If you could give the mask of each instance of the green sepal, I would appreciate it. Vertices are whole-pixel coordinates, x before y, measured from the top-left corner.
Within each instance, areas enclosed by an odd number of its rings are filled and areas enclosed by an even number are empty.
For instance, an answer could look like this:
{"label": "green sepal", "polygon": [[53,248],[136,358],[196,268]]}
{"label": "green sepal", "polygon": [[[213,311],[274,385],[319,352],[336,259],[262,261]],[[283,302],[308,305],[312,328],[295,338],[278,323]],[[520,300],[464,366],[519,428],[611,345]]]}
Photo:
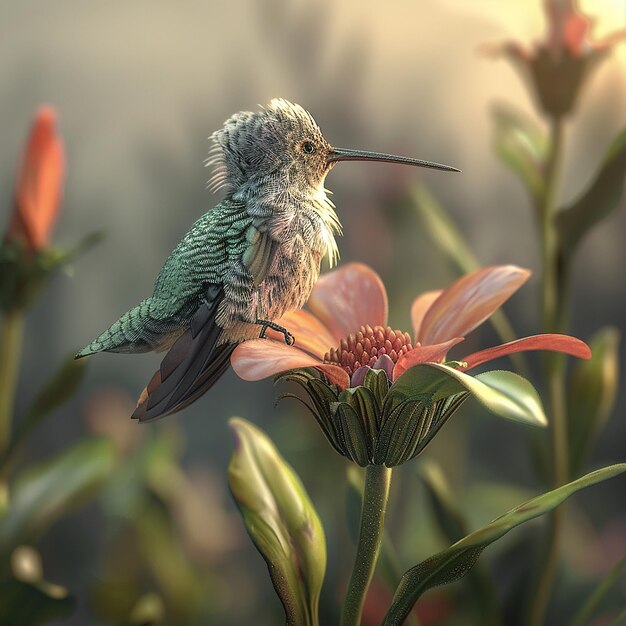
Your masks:
{"label": "green sepal", "polygon": [[[341,455],[345,455],[342,446],[342,436],[333,417],[332,404],[338,402],[339,389],[333,385],[329,385],[325,378],[316,368],[304,368],[289,371],[276,377],[275,381],[293,382],[299,385],[309,396],[311,407],[307,402],[306,406],[312,409],[312,413],[330,444]],[[290,397],[284,393],[279,398]]]}
{"label": "green sepal", "polygon": [[568,430],[571,474],[576,475],[582,470],[587,459],[594,440],[604,425],[614,406],[619,380],[619,350],[620,334],[616,328],[608,327],[597,332],[589,342],[593,357],[588,360],[578,360],[574,367],[568,390],[568,406],[569,426]]}
{"label": "green sepal", "polygon": [[396,404],[393,398],[385,405],[383,412],[383,422],[379,435],[377,448],[375,454],[375,462],[391,467],[404,463],[419,454],[432,439],[439,430],[468,397],[468,393],[464,391],[458,393],[453,393],[435,400],[426,394],[419,395]]}
{"label": "green sepal", "polygon": [[391,384],[386,373],[382,370],[369,369],[366,373],[362,386],[362,388],[368,389],[372,393],[375,403],[375,411],[377,415],[377,419],[379,424],[383,405]]}
{"label": "green sepal", "polygon": [[401,402],[416,396],[429,397],[432,402],[462,393],[468,392],[486,408],[495,415],[535,426],[545,426],[547,422],[539,396],[529,381],[512,372],[496,370],[472,376],[458,370],[434,363],[426,363],[412,367],[396,380],[390,389],[388,399],[392,407]]}
{"label": "green sepal", "polygon": [[44,581],[32,583],[14,579],[10,579],[0,582],[0,623],[4,626],[38,626],[59,619],[67,617],[73,612],[75,605],[75,599],[63,588]]}
{"label": "green sepal", "polygon": [[334,404],[333,409],[333,419],[336,423],[341,439],[341,447],[344,455],[357,464],[364,467],[371,463],[372,451],[371,440],[366,434],[361,416],[351,405],[346,402],[339,402]]}
{"label": "green sepal", "polygon": [[590,185],[572,205],[559,211],[555,217],[561,253],[566,261],[572,257],[582,239],[592,228],[619,208],[626,175],[626,128],[616,138],[611,145],[604,160]]}
{"label": "green sepal", "polygon": [[522,504],[501,516],[486,526],[468,535],[445,550],[433,556],[405,572],[395,594],[390,608],[383,621],[383,626],[400,626],[404,621],[421,595],[433,587],[451,583],[463,577],[470,571],[485,548],[517,526],[552,510],[570,496],[579,490],[626,472],[626,464],[618,464],[595,471],[574,481]]}
{"label": "green sepal", "polygon": [[323,528],[315,510],[299,478],[281,456],[265,433],[243,419],[233,418],[229,423],[236,436],[236,445],[228,470],[230,489],[242,515],[248,533],[267,564],[273,585],[283,604],[288,625],[315,626],[318,622],[318,603],[326,565],[326,547]]}

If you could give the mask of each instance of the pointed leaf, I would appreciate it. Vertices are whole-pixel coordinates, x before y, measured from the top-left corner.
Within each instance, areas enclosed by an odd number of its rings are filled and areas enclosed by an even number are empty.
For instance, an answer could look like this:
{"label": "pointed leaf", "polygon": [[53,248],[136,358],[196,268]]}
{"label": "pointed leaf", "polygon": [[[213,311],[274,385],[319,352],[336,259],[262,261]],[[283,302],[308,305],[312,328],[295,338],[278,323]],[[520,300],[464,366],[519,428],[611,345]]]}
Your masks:
{"label": "pointed leaf", "polygon": [[[440,467],[431,461],[421,464],[420,472],[433,513],[438,527],[442,532],[448,542],[455,542],[467,534],[467,525],[465,517]],[[499,624],[497,605],[494,586],[482,567],[478,566],[468,575],[471,602],[475,603],[481,616],[481,623],[485,625]]]}
{"label": "pointed leaf", "polygon": [[495,132],[494,143],[497,154],[520,178],[533,197],[538,198],[543,193],[544,179],[543,169],[547,154],[548,144],[545,132],[532,120],[520,112],[501,105],[494,108]]}
{"label": "pointed leaf", "polygon": [[574,368],[568,394],[568,413],[570,426],[568,430],[570,441],[570,459],[573,476],[582,470],[594,440],[611,413],[615,401],[619,378],[619,330],[608,327],[597,332],[591,340],[592,359],[584,361],[578,361]]}
{"label": "pointed leaf", "polygon": [[432,239],[444,255],[452,261],[457,269],[463,274],[477,270],[481,265],[460,231],[446,212],[425,185],[416,182],[411,189],[411,195],[414,205],[419,217]]}
{"label": "pointed leaf", "polygon": [[609,572],[596,587],[583,605],[576,614],[570,626],[585,626],[592,623],[593,616],[601,602],[607,595],[610,590],[621,580],[626,572],[626,557],[623,557]]}
{"label": "pointed leaf", "polygon": [[0,623],[4,626],[37,626],[53,620],[69,616],[73,611],[75,604],[74,598],[62,587],[45,582],[34,584],[12,579],[0,583]]}
{"label": "pointed leaf", "polygon": [[406,399],[423,393],[435,400],[445,398],[468,390],[479,402],[495,415],[516,421],[533,425],[544,426],[547,422],[541,402],[533,386],[525,379],[516,374],[505,371],[493,371],[471,376],[460,371],[440,364],[428,363],[411,368],[396,380],[390,389],[391,401]]}
{"label": "pointed leaf", "polygon": [[559,234],[561,250],[566,257],[570,257],[583,237],[598,223],[607,217],[618,208],[623,197],[622,191],[626,177],[626,129],[619,134],[610,147],[604,160],[593,181],[584,193],[570,206],[560,211],[556,217],[556,226]]}
{"label": "pointed leaf", "polygon": [[18,477],[11,492],[9,507],[0,519],[0,554],[20,543],[27,542],[33,539],[61,516],[80,504],[87,498],[108,478],[114,467],[116,458],[114,445],[110,440],[99,437],[93,437],[82,441],[49,460],[29,468]]}
{"label": "pointed leaf", "polygon": [[235,418],[230,421],[230,425],[236,436],[236,447],[228,468],[230,489],[243,517],[248,533],[266,562],[275,588],[283,604],[288,624],[307,626],[317,624],[318,602],[326,565],[326,550],[325,539],[321,523],[301,482],[293,470],[282,458],[269,438],[262,431],[243,419]]}
{"label": "pointed leaf", "polygon": [[129,620],[131,626],[152,626],[163,623],[165,611],[163,600],[155,593],[147,593],[140,597],[132,611]]}
{"label": "pointed leaf", "polygon": [[570,496],[579,490],[620,474],[626,471],[626,464],[618,464],[595,471],[577,480],[539,496],[521,505],[498,518],[483,528],[468,535],[445,550],[422,562],[405,573],[397,589],[391,606],[383,622],[383,626],[400,626],[422,594],[433,587],[453,582],[464,576],[470,571],[485,548],[517,526],[525,522],[549,512]]}
{"label": "pointed leaf", "polygon": [[75,260],[87,252],[100,243],[105,237],[105,232],[100,230],[89,233],[81,238],[75,245],[70,248],[51,248],[44,252],[39,258],[40,271],[44,274],[48,274],[54,270],[66,268]]}
{"label": "pointed leaf", "polygon": [[42,418],[62,405],[71,398],[81,383],[85,374],[87,363],[87,359],[77,360],[73,357],[76,351],[72,351],[64,360],[52,377],[39,392],[35,398],[26,417],[17,430],[16,437],[20,438],[37,424]]}
{"label": "pointed leaf", "polygon": [[440,467],[431,461],[421,464],[420,473],[438,527],[449,542],[455,542],[467,534],[466,524],[462,513],[454,497],[446,479]]}

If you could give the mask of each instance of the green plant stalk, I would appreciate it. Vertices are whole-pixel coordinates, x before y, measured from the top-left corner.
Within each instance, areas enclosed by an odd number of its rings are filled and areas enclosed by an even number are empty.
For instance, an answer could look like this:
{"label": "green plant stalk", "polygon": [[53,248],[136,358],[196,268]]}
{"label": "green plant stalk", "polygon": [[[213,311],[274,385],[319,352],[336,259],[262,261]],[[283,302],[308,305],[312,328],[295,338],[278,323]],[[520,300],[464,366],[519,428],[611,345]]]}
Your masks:
{"label": "green plant stalk", "polygon": [[15,391],[20,362],[24,320],[22,310],[14,309],[6,313],[2,321],[2,327],[0,331],[0,458],[7,450],[10,443],[13,418],[13,410]]}
{"label": "green plant stalk", "polygon": [[390,486],[392,470],[382,465],[368,465],[366,471],[360,525],[356,556],[341,615],[340,626],[359,626],[361,622],[361,616],[368,588],[374,573],[383,537],[384,521]]}
{"label": "green plant stalk", "polygon": [[[546,165],[544,192],[537,208],[539,227],[542,246],[542,272],[541,303],[544,333],[562,332],[566,305],[561,296],[563,292],[559,263],[559,244],[555,221],[563,154],[563,118],[552,118],[550,149]],[[550,427],[553,487],[558,487],[566,483],[569,477],[569,459],[565,394],[565,362],[562,355],[550,354],[545,357],[545,374],[550,412]],[[530,608],[528,622],[530,626],[540,626],[544,623],[545,615],[556,577],[559,557],[559,543],[565,508],[560,507],[551,514],[549,532],[541,574]]]}

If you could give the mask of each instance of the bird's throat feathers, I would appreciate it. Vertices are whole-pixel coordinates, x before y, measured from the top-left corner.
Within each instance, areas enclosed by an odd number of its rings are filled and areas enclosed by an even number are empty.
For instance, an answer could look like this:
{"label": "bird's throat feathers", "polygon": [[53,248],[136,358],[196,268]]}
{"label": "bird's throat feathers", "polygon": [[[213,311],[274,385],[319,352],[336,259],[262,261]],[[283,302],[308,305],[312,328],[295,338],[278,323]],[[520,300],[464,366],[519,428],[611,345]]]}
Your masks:
{"label": "bird's throat feathers", "polygon": [[317,189],[307,185],[295,185],[286,177],[277,172],[272,176],[267,176],[262,179],[245,179],[233,175],[232,169],[226,161],[224,153],[217,142],[206,163],[214,168],[209,183],[209,188],[214,191],[223,190],[232,200],[245,203],[248,213],[254,218],[256,226],[269,231],[274,239],[281,242],[287,242],[294,237],[300,236],[306,245],[323,255],[328,256],[330,267],[335,266],[339,258],[339,253],[335,237],[342,234],[342,227],[335,210],[335,205],[330,199],[322,181]]}
{"label": "bird's throat feathers", "polygon": [[284,248],[288,249],[290,242],[302,241],[306,247],[322,256],[328,256],[330,267],[335,266],[339,258],[339,253],[335,237],[343,232],[332,202],[322,184],[318,190],[311,190],[307,193],[296,192],[285,185],[267,185],[250,194],[241,192],[233,194],[233,199],[246,202],[248,213],[253,217],[256,227],[268,230],[274,240],[281,242]]}

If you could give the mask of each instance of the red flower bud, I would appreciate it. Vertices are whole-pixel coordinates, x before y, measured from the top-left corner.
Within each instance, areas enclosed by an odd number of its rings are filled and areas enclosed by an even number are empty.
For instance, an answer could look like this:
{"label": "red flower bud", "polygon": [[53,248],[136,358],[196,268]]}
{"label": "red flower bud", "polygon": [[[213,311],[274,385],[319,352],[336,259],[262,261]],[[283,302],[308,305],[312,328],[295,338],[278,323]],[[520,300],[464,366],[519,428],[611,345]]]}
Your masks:
{"label": "red flower bud", "polygon": [[22,159],[15,190],[14,207],[6,238],[10,240],[22,240],[31,251],[37,251],[48,245],[51,231],[57,217],[61,200],[65,166],[63,143],[57,129],[56,114],[50,106],[43,106],[37,111]]}

